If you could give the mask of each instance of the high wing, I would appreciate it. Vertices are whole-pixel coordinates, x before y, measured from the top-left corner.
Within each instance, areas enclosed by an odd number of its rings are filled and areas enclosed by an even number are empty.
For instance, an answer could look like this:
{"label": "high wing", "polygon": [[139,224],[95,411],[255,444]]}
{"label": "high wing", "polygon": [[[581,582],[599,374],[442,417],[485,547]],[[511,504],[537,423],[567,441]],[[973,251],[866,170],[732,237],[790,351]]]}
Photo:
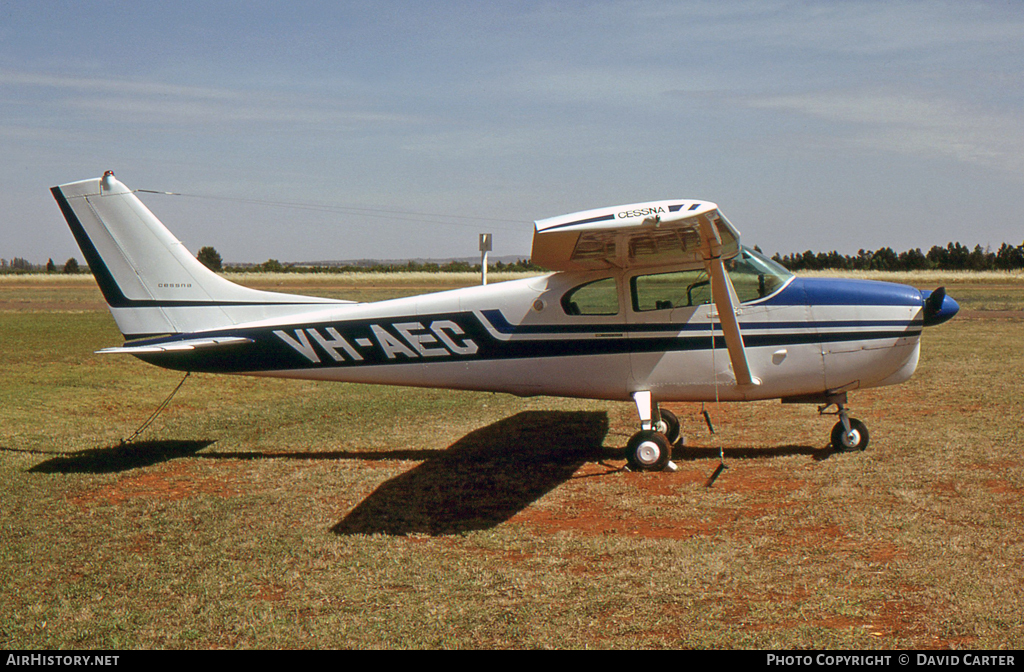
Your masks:
{"label": "high wing", "polygon": [[557,271],[589,270],[610,268],[625,269],[671,265],[681,269],[705,267],[711,282],[712,295],[717,311],[738,385],[758,385],[761,381],[751,373],[736,315],[736,293],[723,264],[740,252],[740,234],[719,211],[715,203],[696,200],[666,200],[595,209],[536,221],[531,259],[535,264]]}
{"label": "high wing", "polygon": [[536,221],[531,259],[536,264],[555,271],[587,270],[670,265],[700,267],[710,254],[707,248],[710,238],[702,232],[701,222],[713,223],[720,246],[719,255],[726,260],[739,254],[739,233],[719,211],[716,204],[704,201],[684,200],[668,200],[594,209]]}

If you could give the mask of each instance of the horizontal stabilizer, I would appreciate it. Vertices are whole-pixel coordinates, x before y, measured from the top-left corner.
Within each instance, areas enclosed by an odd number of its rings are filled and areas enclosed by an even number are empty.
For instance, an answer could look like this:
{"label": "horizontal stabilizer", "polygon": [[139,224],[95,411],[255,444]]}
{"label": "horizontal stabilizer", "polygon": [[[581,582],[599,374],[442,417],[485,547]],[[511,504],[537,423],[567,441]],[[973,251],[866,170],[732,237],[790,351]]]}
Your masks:
{"label": "horizontal stabilizer", "polygon": [[219,337],[215,338],[206,338],[182,340],[154,344],[138,345],[128,345],[117,347],[106,348],[96,351],[97,354],[149,354],[182,351],[190,351],[198,349],[210,349],[221,348],[243,344],[252,343],[252,339],[241,337]]}

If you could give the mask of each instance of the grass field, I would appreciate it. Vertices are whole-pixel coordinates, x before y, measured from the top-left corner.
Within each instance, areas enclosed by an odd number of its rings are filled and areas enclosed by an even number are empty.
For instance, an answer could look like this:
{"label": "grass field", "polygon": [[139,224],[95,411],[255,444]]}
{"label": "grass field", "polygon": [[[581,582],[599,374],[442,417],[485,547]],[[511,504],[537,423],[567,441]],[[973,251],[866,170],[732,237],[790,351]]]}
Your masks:
{"label": "grass field", "polygon": [[[834,418],[820,418],[812,407],[767,403],[708,405],[719,433],[710,438],[694,404],[668,405],[682,418],[689,445],[676,451],[677,473],[624,473],[619,450],[637,427],[628,404],[204,375],[191,376],[167,410],[137,442],[120,446],[180,381],[180,376],[129,358],[94,356],[93,350],[122,342],[93,282],[87,278],[0,278],[0,643],[9,648],[413,647],[1020,648],[1024,646],[1024,401],[1024,283],[1017,274],[989,277],[900,278],[924,288],[943,283],[964,309],[952,322],[925,331],[919,370],[906,385],[851,393],[851,410],[871,427],[872,445],[865,453],[832,454],[825,446]],[[250,276],[250,286],[371,300],[473,283],[476,278]],[[722,447],[729,467],[708,489]]]}

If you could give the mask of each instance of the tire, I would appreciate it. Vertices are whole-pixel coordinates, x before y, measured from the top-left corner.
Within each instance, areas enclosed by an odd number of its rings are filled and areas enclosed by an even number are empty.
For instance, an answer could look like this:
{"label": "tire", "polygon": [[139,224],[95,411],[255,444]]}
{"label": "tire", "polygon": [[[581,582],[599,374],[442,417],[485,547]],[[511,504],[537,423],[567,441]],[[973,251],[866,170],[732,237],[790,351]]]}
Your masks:
{"label": "tire", "polygon": [[680,423],[675,414],[670,411],[663,409],[659,409],[661,421],[655,424],[654,428],[665,435],[670,445],[674,445],[679,438],[680,434]]}
{"label": "tire", "polygon": [[867,448],[869,441],[869,433],[864,423],[859,420],[851,418],[849,421],[851,432],[855,435],[852,440],[848,437],[842,422],[838,422],[833,428],[831,434],[831,444],[834,450],[838,452],[855,451],[863,451]]}
{"label": "tire", "polygon": [[671,458],[671,446],[665,435],[657,431],[651,430],[642,430],[633,436],[627,445],[626,452],[627,463],[633,471],[660,471],[666,467]]}

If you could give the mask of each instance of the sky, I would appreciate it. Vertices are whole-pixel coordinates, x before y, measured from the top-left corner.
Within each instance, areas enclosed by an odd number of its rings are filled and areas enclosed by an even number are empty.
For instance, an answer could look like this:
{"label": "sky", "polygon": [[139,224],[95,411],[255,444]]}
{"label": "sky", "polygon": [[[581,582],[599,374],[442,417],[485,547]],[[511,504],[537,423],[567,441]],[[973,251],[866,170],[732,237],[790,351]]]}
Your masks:
{"label": "sky", "polygon": [[742,241],[770,253],[928,248],[954,241],[982,247],[1024,243],[1024,3],[1017,1],[834,1],[400,2],[224,2],[47,2],[0,0],[0,258],[83,260],[48,188],[114,171],[129,188],[181,193],[139,196],[191,251],[213,245],[227,262],[440,258],[477,256],[477,233],[494,233],[494,255],[529,256],[534,220],[592,208],[672,198],[713,200],[742,234]]}

